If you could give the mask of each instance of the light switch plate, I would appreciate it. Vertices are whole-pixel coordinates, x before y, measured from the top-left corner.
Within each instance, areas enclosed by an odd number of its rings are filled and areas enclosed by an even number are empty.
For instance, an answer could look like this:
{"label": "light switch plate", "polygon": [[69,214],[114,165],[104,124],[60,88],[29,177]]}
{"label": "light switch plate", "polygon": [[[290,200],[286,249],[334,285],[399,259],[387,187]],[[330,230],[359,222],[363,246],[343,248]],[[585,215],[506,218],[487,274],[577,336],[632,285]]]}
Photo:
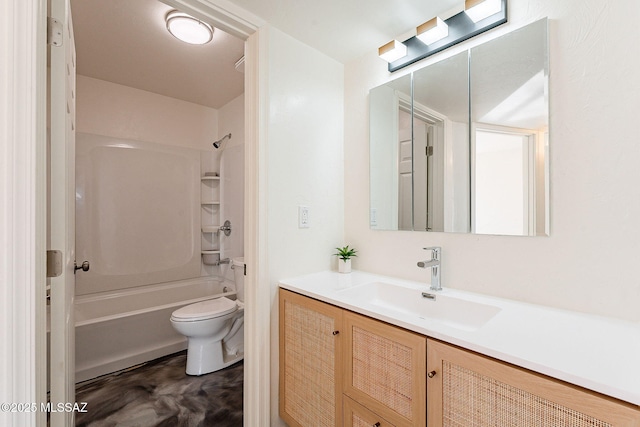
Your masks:
{"label": "light switch plate", "polygon": [[298,208],[298,227],[301,228],[308,228],[310,227],[310,223],[309,206],[303,205],[299,205]]}

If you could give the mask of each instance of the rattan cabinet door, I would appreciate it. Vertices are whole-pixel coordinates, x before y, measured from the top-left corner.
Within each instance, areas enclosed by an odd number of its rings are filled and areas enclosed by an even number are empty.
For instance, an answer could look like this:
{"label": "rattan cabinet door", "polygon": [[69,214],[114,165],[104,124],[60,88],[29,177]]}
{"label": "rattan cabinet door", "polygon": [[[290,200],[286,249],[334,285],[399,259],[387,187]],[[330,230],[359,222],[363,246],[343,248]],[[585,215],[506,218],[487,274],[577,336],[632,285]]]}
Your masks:
{"label": "rattan cabinet door", "polygon": [[397,426],[407,426],[416,427],[425,426],[426,420],[426,337],[373,319],[345,311],[343,319],[344,323],[344,393],[366,408]]}
{"label": "rattan cabinet door", "polygon": [[342,323],[342,309],[300,295],[280,288],[279,295],[280,387],[279,404],[281,417],[290,426],[313,427],[333,427],[342,425],[342,389],[338,374],[341,370],[342,346],[340,331]]}
{"label": "rattan cabinet door", "polygon": [[612,427],[640,427],[640,413],[639,408],[508,364],[430,339],[427,341],[427,369],[430,375],[427,380],[428,406],[428,423],[429,427]]}

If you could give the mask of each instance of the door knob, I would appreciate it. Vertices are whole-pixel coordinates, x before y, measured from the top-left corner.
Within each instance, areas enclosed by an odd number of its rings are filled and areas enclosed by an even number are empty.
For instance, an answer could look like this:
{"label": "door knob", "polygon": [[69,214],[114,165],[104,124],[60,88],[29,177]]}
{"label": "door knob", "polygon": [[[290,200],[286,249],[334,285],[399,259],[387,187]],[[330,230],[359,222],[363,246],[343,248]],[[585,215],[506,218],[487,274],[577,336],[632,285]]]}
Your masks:
{"label": "door knob", "polygon": [[81,270],[85,272],[90,270],[90,265],[89,261],[83,261],[81,265],[82,266],[77,266],[76,262],[74,260],[74,275],[76,271],[81,269]]}
{"label": "door knob", "polygon": [[436,374],[436,373],[435,369],[434,371],[431,371],[427,373],[427,375],[429,378],[433,378]]}

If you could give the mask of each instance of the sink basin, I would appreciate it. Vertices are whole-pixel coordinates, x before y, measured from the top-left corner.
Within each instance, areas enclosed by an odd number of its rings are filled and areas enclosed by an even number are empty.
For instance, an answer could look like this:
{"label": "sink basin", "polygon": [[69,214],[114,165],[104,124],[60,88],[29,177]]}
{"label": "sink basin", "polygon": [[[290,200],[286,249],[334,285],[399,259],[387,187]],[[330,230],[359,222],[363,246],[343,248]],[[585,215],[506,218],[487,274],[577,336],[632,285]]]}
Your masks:
{"label": "sink basin", "polygon": [[502,310],[498,307],[457,298],[430,291],[425,291],[432,295],[436,295],[435,299],[429,299],[422,296],[423,290],[410,288],[381,282],[374,282],[341,291],[340,292],[341,297],[357,300],[361,304],[370,305],[372,309],[379,308],[393,311],[397,313],[415,316],[421,319],[435,321],[461,330],[473,331],[478,329]]}

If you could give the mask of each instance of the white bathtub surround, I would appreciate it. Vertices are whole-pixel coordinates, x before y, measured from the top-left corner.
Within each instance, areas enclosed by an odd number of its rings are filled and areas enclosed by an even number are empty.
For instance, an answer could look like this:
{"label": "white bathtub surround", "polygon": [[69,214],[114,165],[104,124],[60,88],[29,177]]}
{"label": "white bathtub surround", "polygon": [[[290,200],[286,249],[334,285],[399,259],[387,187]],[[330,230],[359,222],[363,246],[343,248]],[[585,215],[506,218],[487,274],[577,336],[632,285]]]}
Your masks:
{"label": "white bathtub surround", "polygon": [[[221,240],[214,236],[202,236],[199,229],[194,244],[199,240],[202,247],[214,237],[221,250],[220,258],[231,258],[243,255],[244,149],[244,95],[239,96],[217,109],[86,76],[78,75],[78,132],[129,141],[154,143],[169,147],[201,150],[208,158],[202,161],[202,171],[216,170],[221,176],[216,188],[221,206],[216,206],[216,217],[223,216],[230,220],[234,226],[233,236]],[[200,276],[218,276],[233,280],[228,266],[212,266],[201,265],[195,272],[179,277],[167,277],[154,283]],[[211,143],[228,133],[232,133],[232,139],[225,142],[225,150],[215,150]],[[148,187],[162,187],[159,174],[148,174],[150,183],[139,184]],[[213,263],[217,262],[219,254],[202,256],[198,251],[198,262],[204,258]],[[128,286],[138,286],[146,283],[132,283]],[[82,150],[82,141],[78,141],[79,147]],[[95,261],[91,267],[98,267]],[[91,292],[101,292],[99,288]],[[199,178],[195,181],[200,186]]]}
{"label": "white bathtub surround", "polygon": [[169,319],[172,312],[184,306],[216,297],[235,297],[235,292],[232,284],[208,278],[198,278],[187,280],[77,297],[75,301],[76,335],[76,381],[79,382],[122,369],[169,354],[186,349],[187,345],[186,339],[172,328]]}
{"label": "white bathtub surround", "polygon": [[[280,287],[359,313],[538,372],[640,406],[640,339],[640,323],[561,310],[445,288],[437,293],[431,292],[427,284],[356,271],[348,275],[327,271],[280,281]],[[388,300],[376,301],[374,296],[365,296],[365,289],[370,291],[372,282],[398,286],[402,293],[415,293],[415,300],[402,309]],[[420,295],[425,291],[447,299],[448,312],[436,314],[439,319],[422,318],[410,307],[415,304],[432,302]]]}
{"label": "white bathtub surround", "polygon": [[[244,95],[241,95],[227,104],[219,110],[219,136],[232,133],[232,138],[225,143],[225,147],[221,154],[220,164],[221,178],[221,203],[222,221],[229,220],[232,225],[232,231],[229,236],[221,235],[222,257],[232,259],[244,256],[244,194],[245,172],[244,101]],[[226,280],[234,281],[234,275],[230,267],[231,263],[220,267],[218,274]]]}
{"label": "white bathtub surround", "polygon": [[76,277],[76,296],[184,279],[200,276],[200,152],[194,149],[81,133],[77,133],[76,180],[76,242],[77,259],[90,260],[92,269]]}

